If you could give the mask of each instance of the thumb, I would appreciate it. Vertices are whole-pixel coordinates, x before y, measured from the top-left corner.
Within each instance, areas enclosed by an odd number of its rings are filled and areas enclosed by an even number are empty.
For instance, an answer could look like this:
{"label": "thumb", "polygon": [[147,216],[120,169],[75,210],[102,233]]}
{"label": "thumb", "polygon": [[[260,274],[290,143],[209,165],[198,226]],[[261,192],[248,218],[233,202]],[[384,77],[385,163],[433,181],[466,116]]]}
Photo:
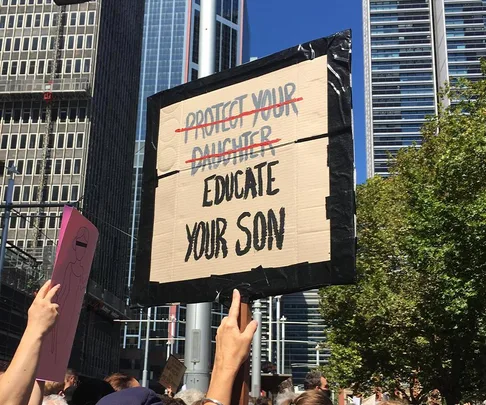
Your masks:
{"label": "thumb", "polygon": [[251,340],[258,327],[258,323],[256,320],[252,320],[247,326],[242,334],[246,339]]}

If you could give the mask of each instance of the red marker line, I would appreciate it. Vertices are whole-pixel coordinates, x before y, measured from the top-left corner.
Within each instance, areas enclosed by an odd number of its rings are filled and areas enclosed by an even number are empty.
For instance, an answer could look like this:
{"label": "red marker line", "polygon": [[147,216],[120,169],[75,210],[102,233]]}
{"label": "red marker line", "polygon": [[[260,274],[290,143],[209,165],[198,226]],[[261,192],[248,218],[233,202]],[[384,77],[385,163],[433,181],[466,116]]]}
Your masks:
{"label": "red marker line", "polygon": [[275,143],[279,142],[281,139],[275,139],[273,140],[267,141],[260,143],[252,144],[241,148],[229,150],[221,153],[211,154],[189,160],[188,160],[184,163],[190,163],[216,157],[221,157],[226,155],[233,154],[238,152],[247,150],[263,146],[268,146]]}
{"label": "red marker line", "polygon": [[244,112],[240,114],[235,116],[231,116],[227,118],[213,122],[202,124],[196,126],[185,128],[176,129],[175,132],[179,133],[188,131],[207,127],[238,119],[243,117],[248,116],[255,114],[259,112],[265,111],[284,106],[290,104],[298,102],[303,100],[303,97],[299,97],[269,106],[264,107]]}

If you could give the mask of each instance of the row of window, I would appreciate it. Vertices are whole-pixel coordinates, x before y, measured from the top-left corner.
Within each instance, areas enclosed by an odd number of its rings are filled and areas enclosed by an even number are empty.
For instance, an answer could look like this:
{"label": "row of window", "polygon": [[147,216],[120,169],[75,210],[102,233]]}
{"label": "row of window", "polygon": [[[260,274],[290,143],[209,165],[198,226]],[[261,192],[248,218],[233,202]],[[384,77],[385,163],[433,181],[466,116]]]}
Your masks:
{"label": "row of window", "polygon": [[[46,13],[37,13],[35,14],[24,14],[0,15],[0,29],[27,28],[33,28],[57,26],[56,14]],[[91,26],[95,24],[95,11],[73,12],[69,13],[69,20],[67,14],[63,14],[64,25],[75,26]]]}
{"label": "row of window", "polygon": [[[12,51],[16,52],[21,51],[47,51],[49,42],[49,50],[55,50],[55,37],[42,36],[40,37],[32,37],[0,38],[0,51],[8,52]],[[67,36],[66,49],[70,50],[79,49],[93,49],[93,34],[88,35],[71,35]],[[60,49],[64,49],[64,43],[62,40],[60,44]]]}
{"label": "row of window", "polygon": [[[53,60],[32,60],[28,61],[25,60],[21,61],[6,61],[2,62],[1,76],[31,75],[38,74],[36,75],[50,74],[52,71]],[[91,69],[91,58],[77,58],[75,59],[67,59],[58,61],[57,72],[60,73],[64,72],[65,74],[78,73],[78,74],[85,73],[90,73]]]}
{"label": "row of window", "polygon": [[[31,123],[46,122],[46,112],[45,108],[41,109],[34,103],[32,108],[21,108],[21,104],[17,103],[5,103],[5,106],[2,110],[0,107],[0,123],[3,117],[3,124],[14,123]],[[69,103],[61,102],[60,107],[54,106],[51,109],[51,121],[68,122],[83,122],[86,120],[87,110],[86,103],[80,102]]]}
{"label": "row of window", "polygon": [[[81,169],[82,163],[81,159],[46,159],[45,174],[54,174],[59,175],[63,174],[67,175],[76,174],[81,174]],[[7,167],[15,166],[17,170],[20,174],[30,175],[34,174],[34,159],[25,160],[21,159],[15,162],[12,160],[8,161]],[[42,167],[42,160],[36,159],[35,174],[40,176]],[[23,166],[25,161],[25,167]],[[54,169],[53,166],[53,161],[54,163]]]}
{"label": "row of window", "polygon": [[[29,142],[27,145],[28,135],[26,134],[3,134],[1,140],[0,145],[0,149],[36,149],[36,147],[43,150],[44,144],[44,134],[30,134]],[[48,148],[51,149],[56,148],[61,149],[65,147],[69,149],[76,148],[83,148],[84,133],[76,133],[76,142],[74,142],[75,138],[75,134],[73,133],[64,134],[63,132],[58,134],[48,134]]]}
{"label": "row of window", "polygon": [[[69,201],[77,201],[79,196],[79,185],[56,185],[54,186],[46,186],[43,191],[42,199],[47,202],[50,196],[50,201],[62,201],[60,202]],[[14,202],[33,202],[37,201],[39,188],[38,186],[22,186],[14,186],[13,196],[12,197]],[[5,202],[5,194],[3,199]],[[6,191],[5,187],[4,194]]]}
{"label": "row of window", "polygon": [[38,4],[36,5],[47,4],[52,4],[52,0],[2,0],[1,6],[5,6],[12,5],[12,6],[19,5],[31,5]]}

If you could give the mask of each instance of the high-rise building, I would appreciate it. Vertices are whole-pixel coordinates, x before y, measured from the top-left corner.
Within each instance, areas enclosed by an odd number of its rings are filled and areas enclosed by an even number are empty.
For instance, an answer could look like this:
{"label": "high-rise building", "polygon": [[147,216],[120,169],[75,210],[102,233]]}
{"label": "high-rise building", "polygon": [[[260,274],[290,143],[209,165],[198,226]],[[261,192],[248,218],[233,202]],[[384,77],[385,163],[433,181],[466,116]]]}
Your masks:
{"label": "high-rise building", "polygon": [[482,0],[364,0],[363,5],[364,35],[367,159],[367,173],[370,178],[373,174],[387,175],[389,170],[389,160],[402,148],[420,144],[422,139],[420,130],[427,117],[437,113],[438,91],[447,80],[453,83],[455,78],[462,77],[473,79],[480,77],[480,57],[486,56],[486,29],[484,23],[486,16],[486,7]]}
{"label": "high-rise building", "polygon": [[[80,210],[99,228],[100,237],[71,358],[71,366],[87,375],[102,376],[119,367],[119,331],[112,318],[123,315],[126,292],[125,270],[128,257],[133,161],[135,139],[143,23],[143,2],[128,0],[107,1],[93,0],[78,5],[59,7],[51,0],[0,0],[0,103],[1,121],[0,160],[5,160],[8,166],[15,165],[20,173],[15,179],[13,204],[78,202]],[[51,256],[58,239],[62,209],[18,208],[12,214],[8,239],[34,257],[45,259]],[[2,173],[1,186],[4,197],[6,178]],[[45,265],[47,272],[53,267]]]}
{"label": "high-rise building", "polygon": [[[198,71],[200,0],[145,0],[144,32],[139,97],[138,118],[136,136],[137,142],[133,173],[133,185],[131,223],[131,242],[128,274],[126,278],[129,291],[132,284],[134,276],[140,208],[144,143],[146,128],[146,101],[149,96],[198,78]],[[221,71],[249,61],[249,36],[246,0],[217,0],[215,70]],[[152,331],[155,340],[150,351],[152,376],[158,374],[163,366],[168,349],[183,359],[184,347],[184,340],[178,340],[185,336],[185,324],[178,321],[185,320],[185,306],[155,308],[151,316],[159,322],[153,324]],[[133,374],[140,370],[146,323],[128,323],[122,335],[123,346],[121,368]],[[169,334],[169,320],[173,311],[177,319],[175,331],[177,337],[172,346],[168,347],[167,342]],[[212,314],[213,322],[213,337],[224,313],[219,305],[214,305]],[[146,320],[146,313],[137,313],[133,315]]]}

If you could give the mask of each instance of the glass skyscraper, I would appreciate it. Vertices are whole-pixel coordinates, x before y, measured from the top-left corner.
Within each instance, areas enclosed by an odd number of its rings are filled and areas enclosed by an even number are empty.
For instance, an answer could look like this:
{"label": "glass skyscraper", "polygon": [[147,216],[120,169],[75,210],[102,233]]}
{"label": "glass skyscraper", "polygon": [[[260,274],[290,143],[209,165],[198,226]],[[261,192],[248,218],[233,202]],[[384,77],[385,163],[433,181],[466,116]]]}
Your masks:
{"label": "glass skyscraper", "polygon": [[[146,101],[149,96],[192,80],[198,79],[198,71],[200,0],[145,0],[144,32],[139,97],[139,104],[133,177],[130,255],[127,278],[128,291],[130,290],[134,276],[140,208],[144,144],[146,129]],[[215,70],[219,71],[230,68],[249,61],[248,20],[245,0],[217,0]],[[141,354],[140,350],[143,346],[141,339],[145,332],[143,323],[132,323],[127,325],[123,334],[123,347],[121,369],[134,374],[140,369]],[[166,357],[166,350],[170,350],[179,357],[183,357],[184,349],[184,340],[176,340],[170,348],[166,345],[169,332],[168,323],[158,322],[152,326],[152,334],[166,340],[155,341],[150,355],[153,360],[152,373],[159,373]],[[153,317],[160,321],[172,318],[172,312],[177,320],[185,320],[185,306],[167,306],[154,309]],[[214,325],[219,325],[221,319],[224,315],[220,306],[214,305],[212,317]],[[185,335],[185,324],[176,322],[175,332],[178,337]],[[136,313],[135,317],[145,317],[145,313]],[[217,328],[213,327],[213,337]]]}
{"label": "glass skyscraper", "polygon": [[367,177],[377,174],[387,176],[389,168],[389,160],[402,148],[421,144],[420,130],[427,117],[437,113],[438,91],[445,82],[460,77],[476,78],[480,76],[480,57],[486,56],[486,29],[484,23],[486,16],[486,7],[482,0],[459,1],[455,0],[365,0],[363,6],[365,61],[366,128],[367,150]]}

